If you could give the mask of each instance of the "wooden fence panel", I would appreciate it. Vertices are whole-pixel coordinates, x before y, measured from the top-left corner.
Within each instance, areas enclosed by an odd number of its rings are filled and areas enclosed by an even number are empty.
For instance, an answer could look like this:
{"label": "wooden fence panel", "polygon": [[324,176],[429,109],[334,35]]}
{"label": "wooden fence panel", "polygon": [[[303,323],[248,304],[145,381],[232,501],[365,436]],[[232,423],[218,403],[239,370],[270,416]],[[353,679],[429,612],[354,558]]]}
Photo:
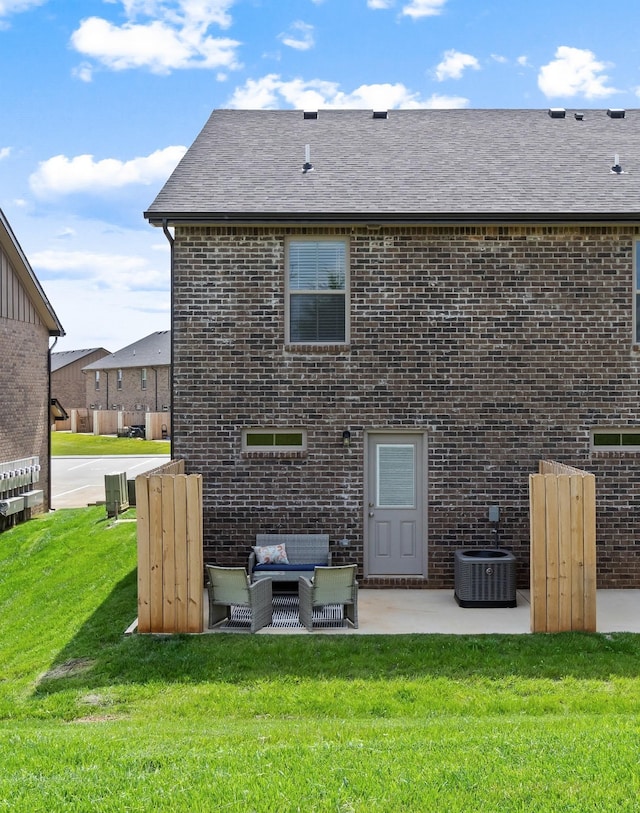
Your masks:
{"label": "wooden fence panel", "polygon": [[179,473],[175,478],[175,547],[176,551],[185,551],[185,556],[176,556],[175,583],[176,621],[176,628],[182,630],[188,630],[188,607],[189,573],[188,567],[189,555],[187,540],[187,476]]}
{"label": "wooden fence panel", "polygon": [[590,631],[596,631],[597,622],[596,613],[597,569],[596,540],[596,499],[595,476],[589,476],[583,479],[583,494],[585,507],[583,532],[584,538],[584,573],[583,577],[584,593],[584,629]]}
{"label": "wooden fence panel", "polygon": [[203,594],[203,574],[204,570],[203,557],[202,500],[202,477],[190,477],[187,482],[187,507],[196,504],[200,506],[200,512],[187,510],[187,547],[188,555],[187,559],[188,581],[188,632],[201,632],[203,627],[203,610],[202,606]]}
{"label": "wooden fence panel", "polygon": [[150,525],[148,480],[144,475],[140,475],[136,479],[137,551],[138,610],[138,630],[142,632],[150,632],[151,628],[150,599]]}
{"label": "wooden fence panel", "polygon": [[109,410],[95,410],[93,413],[93,435],[113,435],[117,434],[118,426],[118,412]]}
{"label": "wooden fence panel", "polygon": [[163,620],[163,631],[169,633],[176,632],[175,594],[176,582],[176,557],[180,553],[176,550],[175,539],[175,477],[165,475],[160,477],[162,484],[162,537],[163,587],[162,598]]}
{"label": "wooden fence panel", "polygon": [[531,577],[531,628],[533,632],[554,632],[575,630],[596,631],[596,536],[595,513],[595,479],[593,475],[561,464],[544,461],[540,465],[540,474],[530,475]]}
{"label": "wooden fence panel", "polygon": [[541,544],[540,540],[546,540],[546,514],[545,495],[546,485],[544,476],[530,476],[530,535],[531,543],[530,566],[530,575],[531,589],[530,593],[531,605],[531,626],[533,632],[546,628],[547,606],[546,579],[547,569],[545,544]]}
{"label": "wooden fence panel", "polygon": [[144,416],[145,430],[145,436],[147,440],[161,440],[169,437],[171,417],[170,412],[149,412]]}
{"label": "wooden fence panel", "polygon": [[161,633],[188,632],[202,632],[203,622],[202,479],[201,475],[185,475],[183,461],[173,461],[155,472],[138,475],[136,479],[136,494],[138,522],[138,631]]}

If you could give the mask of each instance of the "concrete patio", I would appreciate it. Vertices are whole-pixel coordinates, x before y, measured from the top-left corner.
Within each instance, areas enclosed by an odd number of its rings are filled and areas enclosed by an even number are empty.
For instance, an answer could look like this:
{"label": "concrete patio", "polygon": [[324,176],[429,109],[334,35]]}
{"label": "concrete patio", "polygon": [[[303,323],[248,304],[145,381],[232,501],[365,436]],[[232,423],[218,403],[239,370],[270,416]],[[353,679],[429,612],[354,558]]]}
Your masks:
{"label": "concrete patio", "polygon": [[[359,593],[359,629],[349,627],[314,629],[314,634],[330,635],[341,634],[357,635],[394,634],[525,634],[530,632],[530,612],[529,591],[517,591],[517,606],[513,608],[462,608],[457,605],[452,590],[361,589]],[[601,633],[622,632],[640,633],[640,590],[598,590],[597,595],[597,631]],[[264,628],[256,634],[309,634],[305,630],[296,628]],[[207,629],[207,618],[205,617],[205,630],[209,632],[246,632],[242,630]],[[209,607],[205,595],[205,616]]]}

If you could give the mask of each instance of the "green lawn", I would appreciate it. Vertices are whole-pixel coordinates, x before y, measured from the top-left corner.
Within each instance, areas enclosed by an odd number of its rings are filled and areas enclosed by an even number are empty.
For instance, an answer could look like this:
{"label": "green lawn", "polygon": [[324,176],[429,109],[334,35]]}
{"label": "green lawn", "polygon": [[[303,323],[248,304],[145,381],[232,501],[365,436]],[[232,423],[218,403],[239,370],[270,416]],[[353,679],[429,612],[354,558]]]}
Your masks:
{"label": "green lawn", "polygon": [[51,456],[70,456],[129,455],[137,455],[170,454],[170,441],[149,441],[137,438],[118,438],[114,436],[95,436],[91,434],[85,434],[62,432],[51,432]]}
{"label": "green lawn", "polygon": [[103,507],[55,512],[0,534],[0,810],[23,811],[339,811],[509,811],[637,811],[640,788],[640,635],[442,636],[279,635],[123,636],[136,613],[135,523],[107,521]]}

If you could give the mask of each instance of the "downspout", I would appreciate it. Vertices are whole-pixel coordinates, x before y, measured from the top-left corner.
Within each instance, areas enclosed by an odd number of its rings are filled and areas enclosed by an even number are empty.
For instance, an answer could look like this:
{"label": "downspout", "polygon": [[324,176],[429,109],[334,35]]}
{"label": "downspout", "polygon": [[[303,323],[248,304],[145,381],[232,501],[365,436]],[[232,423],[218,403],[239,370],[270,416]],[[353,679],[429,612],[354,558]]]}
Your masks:
{"label": "downspout", "polygon": [[53,350],[58,342],[59,336],[55,336],[53,344],[48,348],[48,386],[47,390],[48,394],[47,401],[47,464],[48,471],[47,486],[47,501],[48,511],[53,510],[51,505],[52,493],[51,438],[51,399],[52,395],[51,380],[51,355]]}
{"label": "downspout", "polygon": [[154,371],[154,402],[155,400],[154,407],[154,412],[158,413],[158,371],[156,367],[149,368]]}
{"label": "downspout", "polygon": [[174,405],[175,401],[174,392],[174,365],[173,367],[175,334],[174,327],[174,245],[175,241],[168,228],[168,222],[166,217],[162,222],[162,229],[170,245],[170,326],[171,330],[169,384],[170,400],[169,406],[170,412],[170,449],[171,457],[173,457],[174,419]]}

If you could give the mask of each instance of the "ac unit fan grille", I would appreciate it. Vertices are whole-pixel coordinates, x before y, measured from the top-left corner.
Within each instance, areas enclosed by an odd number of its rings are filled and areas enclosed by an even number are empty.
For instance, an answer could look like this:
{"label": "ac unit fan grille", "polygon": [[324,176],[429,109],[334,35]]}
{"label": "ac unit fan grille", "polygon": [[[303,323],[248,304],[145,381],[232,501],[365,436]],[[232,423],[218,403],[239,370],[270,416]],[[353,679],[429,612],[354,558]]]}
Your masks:
{"label": "ac unit fan grille", "polygon": [[511,552],[503,549],[492,550],[463,550],[455,552],[455,599],[461,607],[516,607],[516,558]]}

